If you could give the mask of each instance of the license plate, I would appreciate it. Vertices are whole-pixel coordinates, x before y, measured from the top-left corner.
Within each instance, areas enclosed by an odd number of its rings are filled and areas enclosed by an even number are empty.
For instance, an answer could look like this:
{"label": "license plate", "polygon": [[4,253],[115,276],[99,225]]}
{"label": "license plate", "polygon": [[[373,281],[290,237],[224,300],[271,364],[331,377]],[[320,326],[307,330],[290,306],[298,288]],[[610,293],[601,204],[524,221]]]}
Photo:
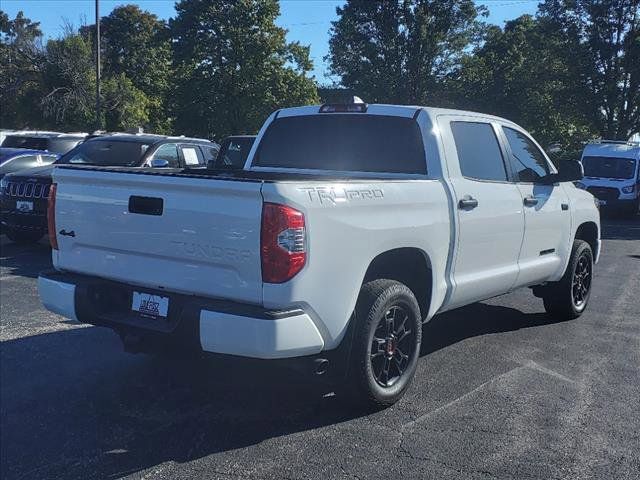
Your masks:
{"label": "license plate", "polygon": [[16,210],[20,211],[21,212],[32,212],[34,208],[34,206],[33,202],[29,201],[17,201],[16,204]]}
{"label": "license plate", "polygon": [[151,294],[137,292],[133,291],[132,310],[137,312],[144,316],[155,318],[166,318],[168,313],[169,298]]}

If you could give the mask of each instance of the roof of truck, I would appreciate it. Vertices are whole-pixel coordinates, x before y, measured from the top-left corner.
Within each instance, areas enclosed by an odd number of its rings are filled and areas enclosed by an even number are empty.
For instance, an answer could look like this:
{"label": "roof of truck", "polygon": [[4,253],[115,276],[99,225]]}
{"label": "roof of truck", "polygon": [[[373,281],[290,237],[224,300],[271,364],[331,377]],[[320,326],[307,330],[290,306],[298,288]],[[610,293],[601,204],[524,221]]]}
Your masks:
{"label": "roof of truck", "polygon": [[[413,117],[418,111],[425,111],[432,117],[443,115],[470,116],[486,118],[518,126],[515,123],[507,119],[479,112],[440,108],[424,106],[408,105],[376,104],[367,104],[366,114],[383,115],[391,115],[405,117]],[[277,112],[279,117],[290,116],[319,114],[321,105],[310,105],[308,106],[294,107],[282,109]]]}

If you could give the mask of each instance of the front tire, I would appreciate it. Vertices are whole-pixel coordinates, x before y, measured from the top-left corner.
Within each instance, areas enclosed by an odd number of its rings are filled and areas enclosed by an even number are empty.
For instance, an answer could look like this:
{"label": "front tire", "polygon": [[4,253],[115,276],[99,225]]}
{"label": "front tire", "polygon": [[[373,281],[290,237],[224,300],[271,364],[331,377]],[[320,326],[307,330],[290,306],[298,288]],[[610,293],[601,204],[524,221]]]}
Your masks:
{"label": "front tire", "polygon": [[9,240],[15,243],[20,244],[33,244],[38,242],[44,235],[40,232],[28,231],[15,230],[11,229],[7,229],[6,234]]}
{"label": "front tire", "polygon": [[410,385],[416,370],[420,349],[422,334],[422,325],[419,306],[412,291],[402,283],[393,280],[379,279],[367,283],[362,287],[356,307],[356,328],[353,343],[350,377],[350,384],[357,401],[376,408],[387,407],[398,401],[404,394]]}
{"label": "front tire", "polygon": [[575,240],[573,245],[570,259],[566,270],[561,280],[547,285],[542,296],[546,312],[552,316],[564,319],[574,319],[579,317],[585,310],[590,298],[593,274],[593,253],[589,244],[582,240]]}

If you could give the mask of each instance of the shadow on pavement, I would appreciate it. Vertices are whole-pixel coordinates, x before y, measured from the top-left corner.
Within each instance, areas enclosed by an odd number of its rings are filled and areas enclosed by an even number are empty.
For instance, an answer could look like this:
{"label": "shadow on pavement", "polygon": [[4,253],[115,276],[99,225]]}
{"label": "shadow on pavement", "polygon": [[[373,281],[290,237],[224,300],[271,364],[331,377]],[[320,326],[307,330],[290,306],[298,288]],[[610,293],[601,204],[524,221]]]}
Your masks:
{"label": "shadow on pavement", "polygon": [[36,278],[41,271],[51,268],[51,250],[48,244],[43,241],[35,244],[27,245],[21,245],[13,243],[8,240],[2,235],[0,247],[0,265],[8,270],[8,274],[25,277]]}
{"label": "shadow on pavement", "polygon": [[[318,385],[299,374],[266,366],[249,368],[235,361],[208,362],[178,361],[123,353],[116,335],[105,328],[86,327],[4,341],[1,345],[1,410],[2,478],[106,478],[129,474],[169,461],[186,462],[220,452],[229,452],[273,438],[348,421],[368,413],[352,407],[337,396],[324,397]],[[525,314],[507,307],[476,304],[437,317],[425,327],[425,355],[469,337],[543,325],[550,322],[544,314]]]}
{"label": "shadow on pavement", "polygon": [[633,218],[617,218],[603,215],[601,222],[602,233],[601,236],[603,240],[640,240],[640,215]]}
{"label": "shadow on pavement", "polygon": [[482,335],[505,332],[561,322],[553,319],[545,313],[525,314],[512,308],[481,303],[478,303],[440,314],[435,317],[424,326],[421,354],[426,355],[468,338]]}

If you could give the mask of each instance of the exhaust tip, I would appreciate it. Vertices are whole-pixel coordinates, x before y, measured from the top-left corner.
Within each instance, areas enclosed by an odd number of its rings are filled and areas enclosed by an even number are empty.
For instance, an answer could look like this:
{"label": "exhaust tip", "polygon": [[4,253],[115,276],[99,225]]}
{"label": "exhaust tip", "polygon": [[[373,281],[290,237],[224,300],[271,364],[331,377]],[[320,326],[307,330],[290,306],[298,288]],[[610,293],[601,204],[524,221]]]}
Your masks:
{"label": "exhaust tip", "polygon": [[314,373],[317,375],[322,375],[326,373],[329,367],[329,361],[326,359],[316,359],[314,362],[315,366]]}

